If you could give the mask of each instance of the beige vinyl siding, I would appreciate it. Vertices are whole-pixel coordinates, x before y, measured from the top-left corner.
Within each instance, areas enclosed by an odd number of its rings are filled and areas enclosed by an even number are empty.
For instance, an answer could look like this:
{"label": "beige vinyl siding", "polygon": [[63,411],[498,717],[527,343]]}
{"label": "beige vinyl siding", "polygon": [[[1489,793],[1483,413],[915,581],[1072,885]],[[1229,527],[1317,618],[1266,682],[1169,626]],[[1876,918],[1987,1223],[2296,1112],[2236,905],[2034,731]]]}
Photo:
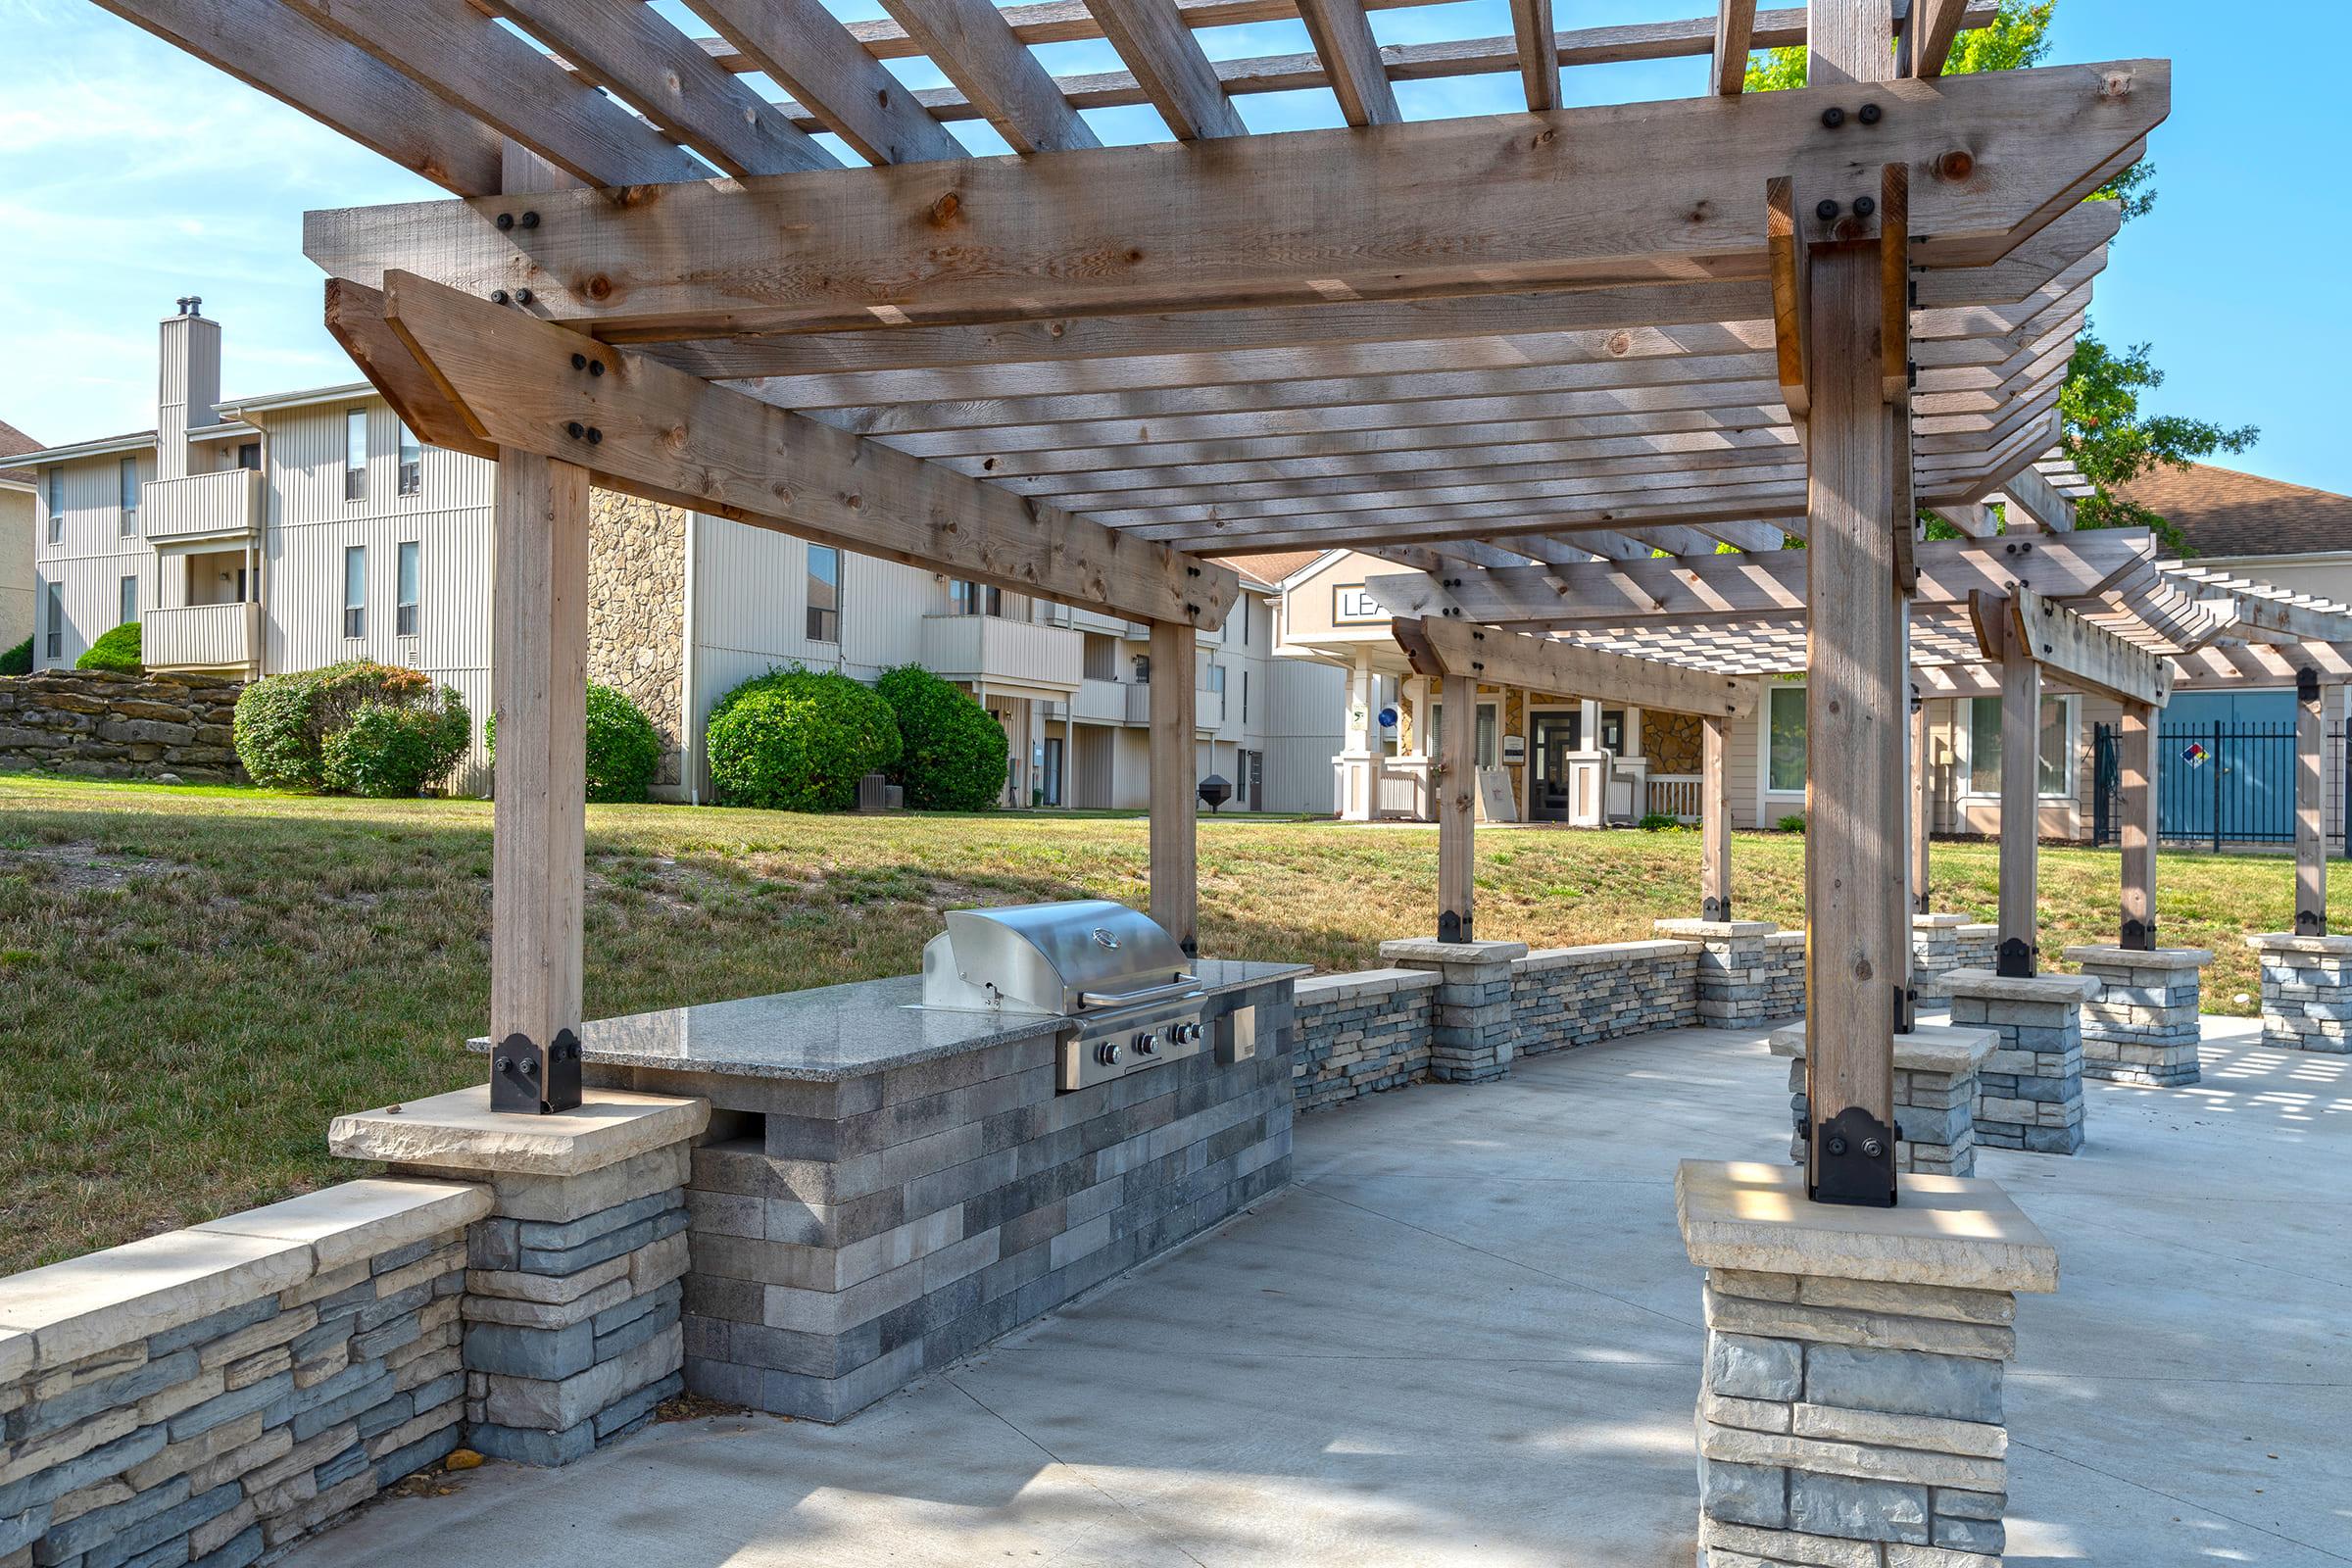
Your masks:
{"label": "beige vinyl siding", "polygon": [[[154,552],[138,535],[122,536],[121,454],[107,454],[61,465],[65,520],[59,545],[50,545],[44,516],[34,549],[35,612],[40,618],[34,645],[35,667],[70,667],[97,637],[120,623],[121,578],[137,577],[139,605],[146,608],[160,603]],[[63,585],[66,621],[62,651],[55,661],[46,658],[46,585],[52,581]],[[141,483],[155,476],[152,451],[135,456],[136,472]]]}
{"label": "beige vinyl siding", "polygon": [[0,651],[14,647],[33,631],[34,578],[34,541],[40,508],[33,492],[0,484]]}

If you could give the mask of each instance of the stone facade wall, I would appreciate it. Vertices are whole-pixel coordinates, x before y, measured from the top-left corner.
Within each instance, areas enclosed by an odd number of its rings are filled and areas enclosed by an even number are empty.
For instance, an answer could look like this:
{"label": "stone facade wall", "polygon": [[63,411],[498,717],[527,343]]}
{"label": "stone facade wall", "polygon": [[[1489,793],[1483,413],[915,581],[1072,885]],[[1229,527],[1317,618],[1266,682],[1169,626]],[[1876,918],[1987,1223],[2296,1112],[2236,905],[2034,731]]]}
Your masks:
{"label": "stone facade wall", "polygon": [[471,1185],[372,1180],[347,1185],[0,1280],[0,1565],[87,1568],[173,1564],[242,1568],[368,1500],[389,1483],[441,1459],[461,1443],[465,1409],[460,1312],[466,1279],[466,1228],[488,1208],[485,1194]]}
{"label": "stone facade wall", "polygon": [[2002,977],[1985,970],[1964,968],[1949,975],[1952,1025],[1993,1029],[2000,1037],[1999,1045],[1982,1065],[1975,1121],[1977,1140],[1982,1145],[2059,1154],[2074,1154],[2084,1142],[2082,1002],[2097,993],[2098,982],[2078,976]]}
{"label": "stone facade wall", "polygon": [[591,498],[591,527],[588,680],[623,691],[641,706],[663,738],[666,750],[655,785],[673,786],[680,782],[680,750],[684,721],[684,601],[688,514],[680,509],[599,489]]}
{"label": "stone facade wall", "polygon": [[1800,1017],[1806,1012],[1805,971],[1806,933],[1802,930],[1776,932],[1765,940],[1763,1014],[1767,1020]]}
{"label": "stone facade wall", "polygon": [[2352,1053],[2352,937],[2303,937],[2266,933],[2246,940],[2260,955],[2262,1038],[2267,1047],[2341,1054]]}
{"label": "stone facade wall", "polygon": [[1697,971],[1703,949],[1700,943],[1662,940],[1534,951],[1511,964],[1516,1055],[1530,1055],[1569,1049],[1619,1036],[1689,1026],[1697,1018]]}
{"label": "stone facade wall", "polygon": [[1938,1568],[1996,1568],[2005,1546],[2006,1475],[2002,1374],[2015,1353],[2014,1298],[2009,1292],[1710,1269],[1704,1298],[1708,1338],[1697,1418],[1701,1502],[1699,1560],[1703,1568],[1779,1568],[1783,1565],[1897,1563]]}
{"label": "stone facade wall", "polygon": [[2206,950],[2139,951],[2100,947],[2069,947],[2064,956],[2084,975],[2100,981],[2103,991],[2082,1006],[2083,1074],[2092,1078],[2172,1087],[2199,1082],[2201,968],[2214,956]]}
{"label": "stone facade wall", "polygon": [[[1975,1174],[1975,1111],[1980,1093],[1980,1066],[1997,1041],[1989,1031],[1923,1025],[1894,1039],[1893,1118],[1897,1132],[1896,1166],[1898,1172],[1967,1177]],[[1789,1076],[1792,1133],[1789,1158],[1799,1167],[1809,1163],[1809,1097],[1807,1091],[1805,1026],[1795,1025],[1775,1033],[1770,1042],[1774,1054],[1791,1056]]]}
{"label": "stone facade wall", "polygon": [[1998,928],[1993,922],[1964,924],[1957,930],[1959,967],[1977,969],[1993,969],[1997,963]]}
{"label": "stone facade wall", "polygon": [[130,674],[122,672],[59,670],[0,678],[0,769],[34,769],[92,777],[155,779],[167,774],[186,782],[243,782],[246,776],[233,752],[233,709],[244,682],[230,677],[194,673]]}
{"label": "stone facade wall", "polygon": [[1529,954],[1524,942],[1446,942],[1409,937],[1383,943],[1379,955],[1392,965],[1427,971],[1439,977],[1432,1004],[1430,1077],[1445,1082],[1486,1082],[1506,1074],[1514,1054],[1517,1030],[1513,999],[1513,963]]}
{"label": "stone facade wall", "polygon": [[1293,1053],[1293,1093],[1296,1109],[1302,1112],[1427,1079],[1429,1073],[1432,1001],[1440,977],[1429,971],[1393,968],[1303,978],[1296,986],[1296,1029]]}
{"label": "stone facade wall", "polygon": [[1653,922],[1662,936],[1699,942],[1704,950],[1697,966],[1697,1019],[1703,1026],[1745,1029],[1804,1012],[1803,932],[1780,932],[1772,923],[1759,921],[1715,921],[1678,918]]}

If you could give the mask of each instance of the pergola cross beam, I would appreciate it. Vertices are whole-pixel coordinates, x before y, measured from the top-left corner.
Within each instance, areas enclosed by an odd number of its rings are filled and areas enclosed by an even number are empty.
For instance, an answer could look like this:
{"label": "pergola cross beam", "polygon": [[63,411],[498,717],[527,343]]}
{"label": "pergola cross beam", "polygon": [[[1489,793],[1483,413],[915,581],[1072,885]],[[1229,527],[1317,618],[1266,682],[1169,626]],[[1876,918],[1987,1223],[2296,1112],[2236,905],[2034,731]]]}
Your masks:
{"label": "pergola cross beam", "polygon": [[2108,696],[2124,704],[2162,708],[2169,703],[2175,678],[2172,663],[2021,584],[2000,597],[1980,591],[1971,595],[1971,612],[1986,660],[2023,656],[2042,667],[2044,674],[2073,689]]}

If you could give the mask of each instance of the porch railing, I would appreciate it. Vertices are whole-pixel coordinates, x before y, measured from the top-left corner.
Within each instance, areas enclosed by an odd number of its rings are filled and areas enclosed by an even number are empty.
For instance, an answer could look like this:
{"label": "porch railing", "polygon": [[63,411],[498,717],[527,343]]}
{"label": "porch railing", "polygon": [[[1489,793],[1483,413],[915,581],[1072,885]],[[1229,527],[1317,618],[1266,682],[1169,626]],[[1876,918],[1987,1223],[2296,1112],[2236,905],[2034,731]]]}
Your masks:
{"label": "porch railing", "polygon": [[1641,815],[1668,815],[1681,821],[1693,822],[1700,818],[1702,808],[1703,778],[1699,775],[1651,775],[1646,779],[1646,800]]}

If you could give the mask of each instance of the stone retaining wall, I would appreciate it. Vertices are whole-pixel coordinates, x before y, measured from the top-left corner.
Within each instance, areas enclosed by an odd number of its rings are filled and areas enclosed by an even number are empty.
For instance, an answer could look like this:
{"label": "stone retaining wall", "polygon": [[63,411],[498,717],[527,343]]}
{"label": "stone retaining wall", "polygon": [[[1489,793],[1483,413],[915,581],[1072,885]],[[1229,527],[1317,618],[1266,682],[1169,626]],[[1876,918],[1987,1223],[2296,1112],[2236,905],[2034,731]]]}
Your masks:
{"label": "stone retaining wall", "polygon": [[1698,942],[1661,940],[1537,950],[1511,963],[1515,1055],[1530,1055],[1564,1050],[1619,1036],[1688,1026],[1697,1021],[1697,972],[1704,949]]}
{"label": "stone retaining wall", "polygon": [[201,1568],[242,1568],[372,1497],[382,1487],[448,1454],[462,1440],[466,1381],[460,1348],[466,1228],[489,1210],[488,1194],[471,1184],[368,1179],[0,1280],[0,1565],[91,1568],[196,1563]]}
{"label": "stone retaining wall", "polygon": [[1439,976],[1429,971],[1390,968],[1305,978],[1297,983],[1293,1088],[1295,1107],[1301,1112],[1427,1079],[1429,1068],[1431,1006]]}
{"label": "stone retaining wall", "polygon": [[230,677],[191,673],[148,674],[59,670],[0,678],[0,769],[27,769],[102,778],[157,778],[168,773],[186,782],[243,782],[246,778],[233,751],[233,708],[244,682]]}

